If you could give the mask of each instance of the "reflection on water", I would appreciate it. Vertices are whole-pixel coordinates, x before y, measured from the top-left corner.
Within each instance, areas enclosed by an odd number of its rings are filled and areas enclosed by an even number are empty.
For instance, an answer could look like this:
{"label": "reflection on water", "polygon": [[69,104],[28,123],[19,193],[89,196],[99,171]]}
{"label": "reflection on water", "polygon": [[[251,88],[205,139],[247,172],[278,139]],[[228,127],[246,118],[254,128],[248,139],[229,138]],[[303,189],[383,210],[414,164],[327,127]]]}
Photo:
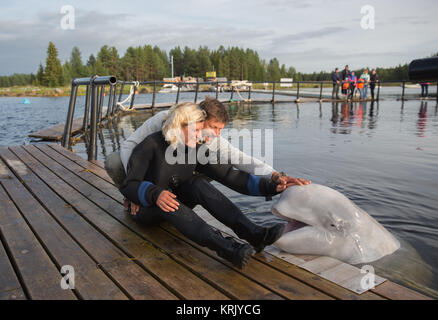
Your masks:
{"label": "reflection on water", "polygon": [[[436,213],[438,184],[438,125],[437,106],[431,102],[406,102],[386,101],[379,103],[335,103],[293,104],[228,106],[231,120],[227,128],[248,129],[271,128],[274,133],[274,168],[284,171],[293,176],[308,178],[314,182],[329,186],[343,193],[374,217],[402,241],[403,247],[397,255],[373,264],[381,275],[399,283],[416,288],[430,295],[435,295],[438,288],[438,259],[436,252],[438,245],[438,217]],[[108,153],[118,149],[122,141],[153,114],[149,111],[129,114],[121,118],[116,118],[104,126],[100,133],[99,158],[103,159]],[[261,199],[240,195],[218,184],[219,188],[237,204],[256,222],[267,225],[279,220],[269,213],[272,204]],[[86,156],[83,144],[79,144],[74,147],[77,152]]]}

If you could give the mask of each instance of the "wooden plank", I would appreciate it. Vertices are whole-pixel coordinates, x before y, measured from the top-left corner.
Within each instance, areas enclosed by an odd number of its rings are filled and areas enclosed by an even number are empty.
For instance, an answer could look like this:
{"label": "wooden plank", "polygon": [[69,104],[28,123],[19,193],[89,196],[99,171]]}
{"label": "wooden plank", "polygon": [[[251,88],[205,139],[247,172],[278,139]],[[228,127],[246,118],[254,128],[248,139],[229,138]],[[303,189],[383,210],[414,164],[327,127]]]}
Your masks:
{"label": "wooden plank", "polygon": [[[118,249],[79,215],[75,212],[73,208],[65,202],[36,176],[34,173],[29,170],[25,173],[21,173],[20,178],[39,200],[44,200],[44,205],[63,227],[69,231],[83,248],[92,256],[94,260],[93,265],[97,264],[121,286],[125,289],[131,298],[138,299],[175,299],[175,296],[171,293],[157,281],[127,256]],[[8,164],[20,163],[20,160],[8,150],[4,150],[0,154]],[[65,254],[71,254],[69,250]],[[97,298],[97,295],[90,298]]]}
{"label": "wooden plank", "polygon": [[[237,272],[225,264],[221,263],[205,254],[201,251],[191,246],[159,228],[149,228],[141,227],[137,229],[143,233],[155,244],[170,254],[176,259],[192,270],[200,277],[202,277],[231,294],[234,298],[247,300],[252,299],[282,299],[282,297],[272,292],[271,288],[266,288]],[[290,290],[289,285],[285,284],[285,287]],[[286,293],[283,297],[288,297]]]}
{"label": "wooden plank", "polygon": [[2,243],[0,242],[0,300],[25,300],[26,297],[17,277],[10,262]]}
{"label": "wooden plank", "polygon": [[255,259],[268,264],[272,267],[293,277],[334,297],[338,299],[359,300],[380,300],[385,299],[380,296],[370,292],[366,292],[360,295],[344,288],[332,282],[310,272],[275,256],[274,256],[267,252],[263,252],[254,256]]}
{"label": "wooden plank", "polygon": [[[71,290],[63,290],[60,285],[61,275],[44,250],[32,232],[7,194],[3,186],[0,186],[0,216],[0,230],[5,240],[5,244],[12,255],[15,264],[18,268],[26,289],[25,289],[31,299],[47,299],[51,300],[66,299],[77,299]],[[2,171],[0,174],[1,179],[8,179]]]}
{"label": "wooden plank", "polygon": [[103,179],[111,183],[114,183],[107,173],[106,170],[95,164],[88,161],[60,146],[61,145],[54,144],[50,144],[49,146],[69,159],[73,161],[84,168],[85,169],[93,173]]}
{"label": "wooden plank", "polygon": [[[272,246],[269,246],[268,250],[277,257],[281,259],[299,266],[304,269],[313,273],[313,274],[317,274],[324,270],[329,269],[342,263],[341,261],[332,258],[326,257],[320,257],[312,255],[293,255],[282,251]],[[357,287],[356,279],[346,279],[352,283],[343,283],[344,288],[340,289],[342,296],[351,299],[360,299],[358,295],[353,292],[346,293],[344,287],[352,291]],[[221,223],[217,224],[212,225],[219,225],[221,231],[229,235],[233,236],[234,233],[227,232]],[[364,299],[379,299],[379,297],[373,294],[368,294],[364,296]],[[340,296],[337,293],[339,290],[333,290],[329,293],[335,297]],[[211,214],[203,212],[205,211],[201,211],[204,217]],[[339,286],[334,283],[332,283],[331,287],[337,288]],[[381,281],[377,282],[381,284]],[[358,293],[364,293],[362,291]],[[208,221],[211,223],[211,220]]]}
{"label": "wooden plank", "polygon": [[[190,270],[194,270],[199,277],[201,274],[199,270],[210,270],[208,279],[204,277],[205,280],[213,283],[215,287],[219,287],[234,297],[241,299],[250,299],[256,297],[274,298],[278,297],[265,289],[243,277],[238,273],[231,270],[227,273],[222,271],[229,269],[211,258],[195,250],[191,255],[197,257],[198,263],[194,265],[190,265]],[[145,229],[136,223],[120,210],[116,213],[113,209],[118,205],[121,209],[121,204],[110,198],[102,199],[104,195],[97,189],[91,190],[92,186],[90,183],[87,187],[83,185],[84,181],[80,181],[78,177],[72,176],[68,178],[68,182],[79,190],[83,190],[99,203],[100,206],[104,206],[109,213],[138,233],[147,238],[160,248],[169,253],[169,247],[164,246],[170,242],[165,241],[170,238],[168,234],[159,229],[149,228]],[[191,260],[186,261],[188,255],[178,256],[172,255],[173,258],[188,267]],[[70,169],[77,169],[76,164],[67,159],[65,160],[70,161],[70,165],[65,161],[62,162]],[[84,177],[86,181],[92,183],[99,178],[89,175]],[[179,249],[187,251],[190,247],[181,242],[184,245]],[[242,283],[246,285],[235,287],[236,283]],[[45,161],[42,156],[38,156],[38,159]],[[205,268],[200,267],[203,262]],[[220,272],[216,270],[219,267]]]}
{"label": "wooden plank", "polygon": [[[125,299],[127,298],[120,290],[101,270],[97,268],[95,263],[57,223],[30,193],[18,180],[8,168],[2,167],[12,179],[0,179],[4,187],[15,204],[20,210],[23,216],[32,229],[56,263],[59,268],[66,265],[73,266],[75,274],[75,289],[82,299]],[[26,166],[19,161],[12,161],[8,163],[12,163],[17,171],[22,173],[26,171]],[[0,155],[9,150],[0,148]],[[0,166],[4,164],[0,161]]]}
{"label": "wooden plank", "polygon": [[[25,160],[26,164],[52,189],[97,229],[109,239],[120,249],[133,259],[163,284],[170,288],[181,297],[187,299],[228,299],[225,295],[204,281],[176,262],[145,239],[140,237],[118,221],[68,184],[65,180],[71,183],[70,179],[82,180],[71,173],[61,179],[50,170],[66,172],[67,170],[54,162],[34,147],[29,145],[25,147],[28,152],[21,147],[10,148],[20,159]],[[116,205],[110,209],[123,215],[123,207],[115,201]],[[88,194],[89,190],[80,190],[92,198],[92,194]],[[100,192],[100,197],[105,200],[104,194]],[[43,164],[47,165],[51,170],[47,169]]]}
{"label": "wooden plank", "polygon": [[[304,299],[306,300],[319,299],[327,300],[334,299],[329,296],[314,288],[312,288],[301,282],[262,263],[252,258],[245,268],[239,272],[241,273],[250,279],[266,287],[270,290],[286,298],[295,300]],[[219,259],[215,252],[205,247],[202,247],[185,237],[172,226],[168,224],[164,224],[162,228],[169,232],[176,238],[181,239],[191,245],[197,252],[201,251],[215,259]],[[220,260],[225,264],[231,267],[233,266],[224,260]],[[180,252],[176,246],[173,250],[177,253]],[[187,251],[181,254],[185,255]],[[197,260],[195,264],[199,264]],[[200,269],[204,269],[201,265]]]}
{"label": "wooden plank", "polygon": [[92,179],[95,187],[99,190],[103,192],[111,197],[116,200],[122,203],[124,198],[118,189],[114,187],[114,185],[105,180],[104,180],[90,172],[90,171],[71,161],[48,146],[44,144],[35,145],[38,149],[45,153],[45,154],[83,179],[83,180]]}
{"label": "wooden plank", "polygon": [[389,299],[396,300],[435,300],[415,291],[397,284],[393,282],[389,281],[385,281],[385,282],[377,286],[373,289],[371,291]]}
{"label": "wooden plank", "polygon": [[[64,131],[65,123],[61,123],[56,125],[36,132],[29,134],[29,137],[38,138],[45,140],[52,141],[60,141],[62,138]],[[79,133],[82,129],[83,121],[83,117],[79,117],[81,118],[76,118],[73,120],[72,127],[72,136],[73,136]]]}

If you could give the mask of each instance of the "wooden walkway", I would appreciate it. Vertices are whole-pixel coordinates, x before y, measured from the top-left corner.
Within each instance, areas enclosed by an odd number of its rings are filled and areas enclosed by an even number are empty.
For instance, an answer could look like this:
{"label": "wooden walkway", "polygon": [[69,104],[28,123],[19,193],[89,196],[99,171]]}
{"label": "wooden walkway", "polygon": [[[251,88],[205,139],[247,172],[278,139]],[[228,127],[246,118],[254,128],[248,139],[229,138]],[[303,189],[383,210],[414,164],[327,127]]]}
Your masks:
{"label": "wooden walkway", "polygon": [[[55,144],[40,144],[4,148],[0,149],[0,299],[270,299],[427,299],[423,295],[387,281],[360,295],[346,289],[266,252],[255,255],[244,270],[237,270],[214,253],[190,241],[169,225],[146,228],[135,223],[123,210],[123,198],[106,173],[100,161],[89,162]],[[62,277],[60,270],[65,265],[73,266],[75,274],[75,290],[63,290],[60,285]],[[304,261],[312,257],[300,256]]]}

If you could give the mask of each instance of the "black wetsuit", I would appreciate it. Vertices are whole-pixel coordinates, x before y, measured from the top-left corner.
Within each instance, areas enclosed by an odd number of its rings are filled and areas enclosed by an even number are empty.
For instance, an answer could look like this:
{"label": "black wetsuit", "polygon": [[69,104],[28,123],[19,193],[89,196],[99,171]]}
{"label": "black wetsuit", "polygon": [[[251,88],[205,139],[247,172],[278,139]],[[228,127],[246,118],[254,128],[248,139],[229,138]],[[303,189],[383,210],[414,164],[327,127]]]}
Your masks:
{"label": "black wetsuit", "polygon": [[[242,213],[240,209],[204,178],[193,174],[195,170],[227,186],[240,193],[257,196],[271,196],[277,194],[275,184],[269,179],[254,175],[238,170],[228,164],[207,164],[203,165],[198,163],[168,164],[165,158],[166,150],[169,146],[163,136],[161,131],[150,135],[134,148],[127,167],[127,176],[120,188],[121,193],[131,201],[141,206],[140,211],[133,218],[149,225],[166,220],[186,236],[197,243],[217,251],[223,244],[219,238],[218,234],[192,210],[197,204],[201,205],[217,219],[232,229],[239,237],[244,239],[254,246],[266,237],[266,228],[254,224]],[[170,189],[177,197],[179,208],[174,212],[166,212],[160,209],[156,204],[159,194],[166,189]],[[185,153],[197,151],[186,147]]]}

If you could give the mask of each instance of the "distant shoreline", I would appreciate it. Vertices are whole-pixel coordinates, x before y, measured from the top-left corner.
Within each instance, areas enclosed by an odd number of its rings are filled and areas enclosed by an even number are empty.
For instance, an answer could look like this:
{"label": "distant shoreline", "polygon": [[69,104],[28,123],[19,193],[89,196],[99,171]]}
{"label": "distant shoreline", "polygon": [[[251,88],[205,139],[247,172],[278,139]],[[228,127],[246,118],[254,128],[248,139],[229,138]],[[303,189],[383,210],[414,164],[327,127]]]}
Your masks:
{"label": "distant shoreline", "polygon": [[[71,86],[68,86],[52,88],[48,87],[32,86],[15,86],[11,87],[6,87],[0,88],[0,97],[24,97],[22,98],[31,97],[61,97],[70,96]],[[153,86],[146,85],[138,88],[138,93],[142,94],[147,93],[153,93]],[[254,89],[264,89],[272,90],[272,85],[265,87],[262,83],[252,85]],[[299,88],[319,88],[319,84],[309,84],[301,83]],[[84,96],[86,93],[86,86],[79,86],[77,96]],[[209,86],[201,85],[199,89],[200,92],[208,91]],[[126,86],[123,91],[123,94],[129,94],[130,90],[130,86]],[[280,88],[276,87],[276,91],[285,90],[289,90],[292,88]],[[324,88],[332,87],[331,83],[325,83]],[[400,86],[397,84],[388,84],[384,86]],[[109,94],[109,88],[105,88],[105,93]],[[161,89],[161,85],[156,87],[157,92]],[[118,88],[117,95],[121,92]],[[296,90],[296,86],[291,90]]]}

